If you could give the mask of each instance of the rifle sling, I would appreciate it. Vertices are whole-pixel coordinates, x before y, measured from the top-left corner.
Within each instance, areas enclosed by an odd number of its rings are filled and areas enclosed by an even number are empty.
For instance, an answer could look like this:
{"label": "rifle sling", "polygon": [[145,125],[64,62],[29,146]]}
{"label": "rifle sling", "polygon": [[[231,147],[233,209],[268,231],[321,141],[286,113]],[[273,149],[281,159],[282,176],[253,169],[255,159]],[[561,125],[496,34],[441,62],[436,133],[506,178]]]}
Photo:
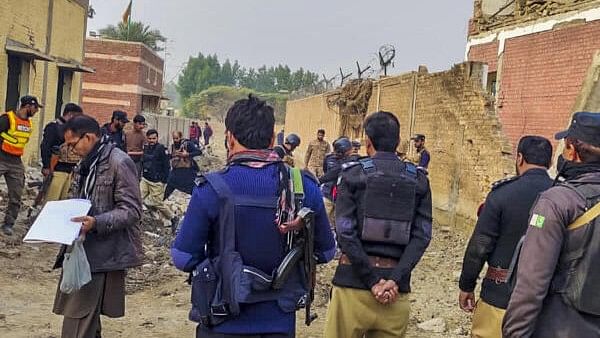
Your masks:
{"label": "rifle sling", "polygon": [[577,229],[584,225],[589,223],[594,220],[594,219],[600,215],[600,202],[599,202],[589,209],[583,214],[576,219],[570,224],[567,226],[567,230],[572,231]]}

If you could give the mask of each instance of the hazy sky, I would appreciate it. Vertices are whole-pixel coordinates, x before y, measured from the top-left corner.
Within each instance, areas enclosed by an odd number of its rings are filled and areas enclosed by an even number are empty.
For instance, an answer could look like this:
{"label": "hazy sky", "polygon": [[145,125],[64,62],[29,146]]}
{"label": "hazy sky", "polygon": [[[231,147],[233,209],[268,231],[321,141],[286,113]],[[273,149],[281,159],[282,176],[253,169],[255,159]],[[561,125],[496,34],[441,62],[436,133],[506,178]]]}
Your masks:
{"label": "hazy sky", "polygon": [[[142,21],[158,29],[168,38],[167,81],[173,78],[190,55],[216,53],[222,61],[226,58],[239,60],[241,65],[254,67],[287,64],[294,69],[301,67],[331,76],[337,74],[339,66],[355,72],[355,61],[365,64],[373,60],[379,47],[383,44],[393,44],[396,48],[395,68],[389,72],[397,73],[415,70],[421,64],[427,65],[430,71],[443,70],[464,59],[467,23],[472,11],[472,0],[363,0],[181,0],[133,0],[133,20]],[[129,0],[90,0],[97,14],[88,24],[89,30],[95,30],[119,21]]]}

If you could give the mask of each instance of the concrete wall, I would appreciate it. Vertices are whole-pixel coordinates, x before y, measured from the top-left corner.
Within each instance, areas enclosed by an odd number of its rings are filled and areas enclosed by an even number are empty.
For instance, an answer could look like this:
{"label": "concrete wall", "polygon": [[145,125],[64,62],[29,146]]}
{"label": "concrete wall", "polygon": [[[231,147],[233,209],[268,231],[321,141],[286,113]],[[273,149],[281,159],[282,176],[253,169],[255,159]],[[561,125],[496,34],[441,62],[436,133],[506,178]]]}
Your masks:
{"label": "concrete wall", "polygon": [[488,63],[490,72],[497,71],[498,88],[496,105],[504,130],[513,146],[524,134],[536,134],[551,138],[556,131],[564,127],[576,105],[576,99],[581,90],[586,74],[595,54],[600,48],[600,8],[580,14],[586,19],[580,20],[574,16],[564,17],[564,21],[541,22],[531,26],[507,28],[494,33],[471,38],[467,47],[468,60]]}
{"label": "concrete wall", "polygon": [[[1,0],[0,7],[0,111],[5,112],[8,60],[6,49],[7,38],[16,41],[58,60],[83,64],[83,43],[87,21],[88,0]],[[25,151],[23,161],[28,164],[38,160],[39,145],[44,125],[55,118],[56,102],[59,69],[56,62],[47,62],[32,59],[29,71],[29,82],[21,96],[26,94],[35,95],[45,105],[32,120],[34,125],[34,133]],[[71,96],[68,101],[79,103],[80,99],[81,78],[79,73],[73,73]]]}
{"label": "concrete wall", "polygon": [[[433,193],[434,217],[442,223],[460,227],[473,226],[477,208],[484,199],[492,182],[513,173],[512,154],[507,138],[502,134],[500,121],[494,112],[493,106],[484,92],[482,83],[484,64],[467,62],[457,65],[448,71],[430,74],[422,72],[415,72],[377,81],[369,105],[369,113],[378,110],[392,111],[399,118],[401,125],[401,140],[407,140],[411,134],[422,133],[427,135],[427,147],[432,155],[429,176]],[[298,133],[303,141],[298,153],[303,156],[309,140],[314,139],[317,128],[325,128],[330,141],[336,139],[339,125],[336,111],[327,107],[326,99],[330,92],[325,94],[288,102],[285,128],[287,133]]]}
{"label": "concrete wall", "polygon": [[165,145],[171,145],[172,141],[171,134],[174,131],[182,131],[185,138],[189,137],[189,128],[191,124],[192,120],[191,119],[171,117],[167,116],[145,113],[144,116],[146,118],[147,128],[146,130],[151,129],[156,129],[159,134],[159,142]]}

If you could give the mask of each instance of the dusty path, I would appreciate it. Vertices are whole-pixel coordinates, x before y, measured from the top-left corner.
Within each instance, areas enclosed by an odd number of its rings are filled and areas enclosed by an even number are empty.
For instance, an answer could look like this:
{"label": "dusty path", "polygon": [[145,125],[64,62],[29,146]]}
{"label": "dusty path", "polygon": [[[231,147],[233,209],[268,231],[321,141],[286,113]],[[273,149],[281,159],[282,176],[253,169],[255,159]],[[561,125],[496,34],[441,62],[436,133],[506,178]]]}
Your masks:
{"label": "dusty path", "polygon": [[[34,246],[11,242],[3,238],[0,242],[0,289],[2,295],[0,299],[0,337],[17,337],[46,338],[59,336],[61,317],[51,314],[51,308],[59,273],[49,270],[58,247],[51,245]],[[408,337],[465,337],[468,329],[468,317],[459,310],[456,304],[456,274],[459,270],[464,241],[459,235],[436,230],[432,244],[413,275],[413,283],[411,323]],[[148,268],[153,270],[151,284],[127,297],[127,315],[121,319],[103,320],[105,337],[193,337],[194,326],[186,319],[189,306],[189,288],[184,282],[185,276],[161,261],[166,257],[159,257],[157,264],[149,263]],[[318,292],[320,297],[317,301],[319,318],[309,329],[302,324],[303,312],[298,315],[298,337],[320,337],[323,329],[326,310],[326,286],[321,286]],[[443,318],[447,329],[442,333],[427,332],[416,328],[416,324],[434,318]],[[332,267],[326,267],[320,274],[321,280],[328,281],[327,275],[331,275]],[[162,249],[153,248],[155,252]]]}
{"label": "dusty path", "polygon": [[[119,319],[103,319],[104,337],[178,337],[193,337],[195,325],[187,320],[190,292],[188,285],[184,283],[186,276],[173,268],[169,263],[168,248],[170,240],[169,230],[161,226],[162,222],[152,219],[152,213],[145,213],[144,228],[159,236],[144,235],[146,261],[144,266],[129,273],[128,288],[131,293],[127,298],[126,317]],[[57,245],[24,245],[20,241],[26,231],[22,221],[17,227],[15,239],[8,239],[0,235],[0,338],[47,338],[60,336],[61,317],[51,314],[52,305],[59,273],[50,269],[58,249]],[[436,226],[434,230],[434,239],[413,275],[411,301],[412,309],[408,337],[434,338],[467,336],[469,319],[457,306],[457,279],[465,244],[465,234],[451,232],[446,227]],[[319,269],[319,284],[317,291],[316,308],[319,318],[309,327],[303,326],[304,313],[298,312],[298,338],[321,337],[325,323],[329,286],[335,263]],[[222,125],[214,124],[215,132],[213,151],[220,159],[211,160],[208,166],[219,166],[224,157]],[[417,324],[435,318],[442,319],[445,324],[445,331],[437,333],[418,329]],[[185,209],[186,201],[177,200],[174,204]],[[6,191],[0,191],[0,196]]]}

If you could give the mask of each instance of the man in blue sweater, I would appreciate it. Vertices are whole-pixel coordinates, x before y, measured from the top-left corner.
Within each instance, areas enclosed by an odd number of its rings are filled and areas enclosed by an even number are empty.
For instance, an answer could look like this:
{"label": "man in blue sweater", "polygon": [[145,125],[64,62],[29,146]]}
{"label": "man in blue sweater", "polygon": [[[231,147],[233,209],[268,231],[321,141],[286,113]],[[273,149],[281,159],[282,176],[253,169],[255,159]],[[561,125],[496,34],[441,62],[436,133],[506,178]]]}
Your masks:
{"label": "man in blue sweater", "polygon": [[[269,150],[274,143],[274,110],[264,102],[250,95],[249,99],[238,100],[229,110],[225,121],[227,144],[229,155],[227,167],[217,174],[230,191],[235,200],[256,200],[268,198],[280,201],[271,208],[244,207],[235,209],[234,217],[228,217],[234,224],[225,224],[235,228],[235,248],[244,264],[265,272],[275,271],[286,254],[286,235],[280,232],[274,210],[281,211],[281,196],[289,196],[289,191],[281,182],[287,170],[277,155]],[[190,272],[208,257],[213,257],[218,250],[220,220],[223,200],[218,197],[217,192],[211,183],[201,179],[194,191],[183,223],[172,248],[172,255],[175,266],[181,270]],[[244,336],[259,337],[295,337],[295,309],[282,308],[282,299],[238,304],[240,314],[215,325],[198,325],[196,332],[197,337],[215,337],[224,338]],[[303,206],[314,210],[314,247],[318,262],[323,263],[331,260],[335,252],[335,242],[331,233],[321,194],[316,181],[310,174],[304,173],[302,179],[304,190]],[[288,298],[290,294],[281,294],[281,298]]]}

